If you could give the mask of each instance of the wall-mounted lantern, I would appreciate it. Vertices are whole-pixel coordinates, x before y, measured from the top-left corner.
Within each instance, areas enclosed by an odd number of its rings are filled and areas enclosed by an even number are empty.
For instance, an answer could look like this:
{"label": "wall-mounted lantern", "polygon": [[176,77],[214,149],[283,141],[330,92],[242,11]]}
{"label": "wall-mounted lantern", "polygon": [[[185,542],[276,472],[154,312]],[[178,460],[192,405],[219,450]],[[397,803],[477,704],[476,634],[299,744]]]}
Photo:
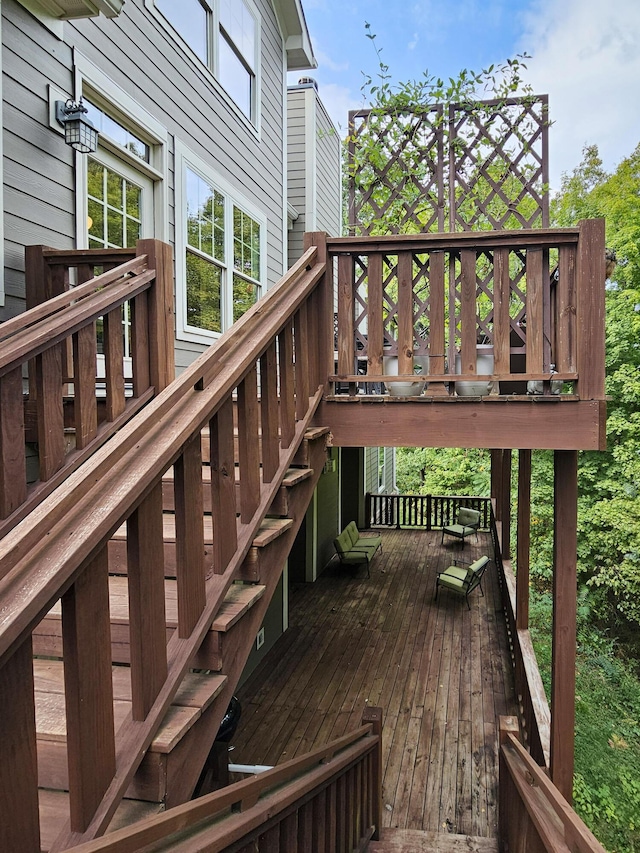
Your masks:
{"label": "wall-mounted lantern", "polygon": [[65,102],[59,100],[55,102],[55,111],[56,119],[60,125],[64,127],[65,137],[65,142],[81,153],[91,153],[97,151],[98,141],[98,132],[89,119],[85,117],[88,111],[81,99],[78,103],[70,99]]}

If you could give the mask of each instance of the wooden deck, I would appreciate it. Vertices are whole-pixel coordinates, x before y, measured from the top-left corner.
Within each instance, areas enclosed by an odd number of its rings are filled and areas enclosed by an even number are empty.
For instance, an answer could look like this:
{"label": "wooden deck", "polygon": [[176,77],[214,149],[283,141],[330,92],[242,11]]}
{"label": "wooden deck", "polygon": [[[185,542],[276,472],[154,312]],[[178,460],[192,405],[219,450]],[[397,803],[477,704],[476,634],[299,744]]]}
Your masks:
{"label": "wooden deck", "polygon": [[383,826],[497,838],[497,716],[516,713],[505,626],[501,610],[499,584],[493,563],[484,577],[485,598],[477,590],[472,594],[468,611],[464,599],[442,590],[434,603],[435,577],[454,558],[470,559],[492,550],[488,533],[467,541],[463,552],[458,542],[440,544],[440,532],[383,531],[383,552],[373,560],[369,580],[363,566],[356,577],[333,563],[315,584],[294,586],[290,599],[290,628],[239,692],[243,711],[230,759],[237,763],[276,764],[320,745],[358,726],[365,703],[382,706],[384,714]]}

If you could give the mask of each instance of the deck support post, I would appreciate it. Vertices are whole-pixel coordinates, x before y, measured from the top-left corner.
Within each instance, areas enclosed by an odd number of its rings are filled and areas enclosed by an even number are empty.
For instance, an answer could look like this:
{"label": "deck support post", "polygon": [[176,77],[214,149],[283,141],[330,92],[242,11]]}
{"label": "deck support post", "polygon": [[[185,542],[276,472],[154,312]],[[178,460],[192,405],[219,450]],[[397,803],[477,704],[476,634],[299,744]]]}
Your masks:
{"label": "deck support post", "polygon": [[553,578],[553,620],[550,769],[552,781],[568,802],[572,802],[574,759],[575,691],[576,636],[577,544],[577,451],[554,451],[554,555]]}
{"label": "deck support post", "polygon": [[527,629],[529,621],[529,581],[531,494],[531,461],[532,455],[530,449],[519,450],[518,479],[517,541],[516,607],[516,629]]}

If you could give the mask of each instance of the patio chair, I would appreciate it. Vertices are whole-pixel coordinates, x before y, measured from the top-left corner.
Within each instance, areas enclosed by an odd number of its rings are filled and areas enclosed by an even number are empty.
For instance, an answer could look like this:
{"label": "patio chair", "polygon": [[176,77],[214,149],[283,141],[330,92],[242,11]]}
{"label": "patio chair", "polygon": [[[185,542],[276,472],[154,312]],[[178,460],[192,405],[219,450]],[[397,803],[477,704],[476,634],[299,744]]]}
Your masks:
{"label": "patio chair", "polygon": [[441,545],[443,542],[445,534],[460,539],[463,548],[465,537],[475,533],[476,537],[480,523],[480,511],[464,507],[460,507],[457,514],[456,523],[442,527]]}
{"label": "patio chair", "polygon": [[435,599],[437,600],[439,586],[459,595],[464,595],[469,610],[470,606],[468,596],[476,587],[480,587],[480,592],[484,596],[481,583],[483,575],[490,561],[487,556],[483,556],[468,566],[460,565],[456,562],[438,575],[436,580]]}

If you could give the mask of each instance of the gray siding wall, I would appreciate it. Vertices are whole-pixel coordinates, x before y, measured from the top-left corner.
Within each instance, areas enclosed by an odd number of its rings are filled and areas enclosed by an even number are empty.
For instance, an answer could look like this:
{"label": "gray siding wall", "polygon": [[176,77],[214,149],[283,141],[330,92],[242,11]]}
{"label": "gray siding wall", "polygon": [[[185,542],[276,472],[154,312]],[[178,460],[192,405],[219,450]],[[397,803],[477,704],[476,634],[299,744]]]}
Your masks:
{"label": "gray siding wall", "polygon": [[288,234],[288,259],[290,267],[303,252],[303,236],[305,231],[326,231],[334,237],[341,233],[340,201],[341,197],[340,162],[340,139],[327,113],[313,84],[308,83],[289,88],[287,95],[288,110],[287,117],[287,185],[288,201],[299,214]]}
{"label": "gray siding wall", "polygon": [[[283,173],[284,72],[282,39],[270,0],[254,0],[261,16],[261,125],[259,137],[231,107],[213,82],[144,5],[144,0],[127,0],[120,17],[109,21],[103,17],[64,23],[64,38],[62,42],[14,0],[4,0],[2,4],[3,26],[3,80],[5,143],[4,157],[7,303],[0,320],[24,309],[23,245],[40,243],[63,249],[75,246],[75,192],[73,152],[48,125],[48,84],[74,95],[74,51],[80,52],[168,131],[167,210],[163,212],[172,244],[175,229],[173,153],[174,139],[179,139],[239,192],[250,199],[267,216],[267,286],[280,278],[285,263],[283,241],[284,196]],[[186,366],[203,347],[194,343],[177,342],[177,368]]]}

